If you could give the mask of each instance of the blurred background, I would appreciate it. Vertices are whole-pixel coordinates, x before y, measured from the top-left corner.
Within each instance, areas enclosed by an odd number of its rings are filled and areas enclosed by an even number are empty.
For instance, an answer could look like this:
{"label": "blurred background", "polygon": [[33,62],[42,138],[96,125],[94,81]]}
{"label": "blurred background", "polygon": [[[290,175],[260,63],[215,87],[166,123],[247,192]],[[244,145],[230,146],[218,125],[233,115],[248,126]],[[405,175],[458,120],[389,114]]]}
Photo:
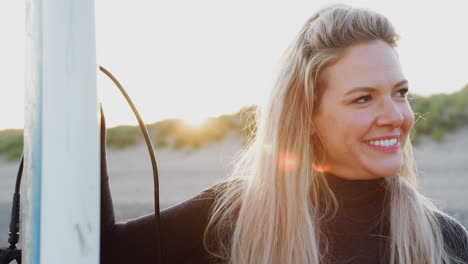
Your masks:
{"label": "blurred background", "polygon": [[[111,71],[126,88],[147,124],[156,150],[160,179],[162,209],[189,198],[225,176],[233,156],[246,141],[246,136],[255,131],[252,114],[258,106],[262,105],[272,85],[279,58],[306,19],[316,10],[324,5],[325,1],[190,1],[98,0],[96,6],[97,63]],[[421,191],[436,202],[443,209],[468,227],[468,82],[466,63],[468,56],[468,35],[463,33],[467,25],[462,1],[437,1],[421,4],[396,1],[341,1],[353,5],[371,8],[384,14],[392,21],[401,38],[397,49],[404,72],[409,80],[413,109],[418,118],[414,130],[413,141]],[[11,199],[23,141],[25,54],[25,5],[23,1],[1,1],[0,6],[0,30],[2,37],[0,48],[1,93],[0,100],[0,246],[6,246]],[[130,109],[111,82],[103,74],[98,73],[99,96],[102,101],[108,125],[108,165],[117,220],[125,220],[152,212],[153,189],[150,162],[140,133]]]}

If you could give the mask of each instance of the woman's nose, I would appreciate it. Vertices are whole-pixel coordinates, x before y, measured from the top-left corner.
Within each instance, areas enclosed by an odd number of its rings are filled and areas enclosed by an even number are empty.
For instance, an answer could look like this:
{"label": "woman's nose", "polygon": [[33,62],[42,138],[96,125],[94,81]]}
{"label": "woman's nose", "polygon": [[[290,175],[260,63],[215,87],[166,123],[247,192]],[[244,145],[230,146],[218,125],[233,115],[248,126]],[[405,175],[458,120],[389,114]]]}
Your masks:
{"label": "woman's nose", "polygon": [[400,107],[397,102],[395,102],[391,99],[387,99],[382,102],[382,103],[380,107],[379,115],[377,120],[377,124],[380,126],[384,126],[399,127],[401,126],[404,120],[404,116]]}

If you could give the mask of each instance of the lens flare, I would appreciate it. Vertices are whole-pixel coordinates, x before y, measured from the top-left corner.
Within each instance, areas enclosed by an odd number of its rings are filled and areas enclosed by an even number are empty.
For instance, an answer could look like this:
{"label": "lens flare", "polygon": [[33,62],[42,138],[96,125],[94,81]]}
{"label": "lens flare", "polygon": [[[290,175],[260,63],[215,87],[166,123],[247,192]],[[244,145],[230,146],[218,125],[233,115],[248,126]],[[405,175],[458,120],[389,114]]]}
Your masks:
{"label": "lens flare", "polygon": [[312,163],[312,167],[315,171],[323,173],[328,171],[329,170],[329,166],[325,165],[323,165]]}
{"label": "lens flare", "polygon": [[298,169],[299,165],[299,159],[295,153],[289,152],[283,152],[279,154],[278,153],[277,162],[277,167],[282,170],[285,171],[292,171]]}

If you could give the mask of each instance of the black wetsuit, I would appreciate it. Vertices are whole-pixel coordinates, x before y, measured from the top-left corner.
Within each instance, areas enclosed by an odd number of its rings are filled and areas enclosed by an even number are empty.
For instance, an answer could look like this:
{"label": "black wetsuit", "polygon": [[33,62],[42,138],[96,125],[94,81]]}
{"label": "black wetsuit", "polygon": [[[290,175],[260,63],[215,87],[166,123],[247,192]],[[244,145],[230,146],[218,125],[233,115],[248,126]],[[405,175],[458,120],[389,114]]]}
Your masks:
{"label": "black wetsuit", "polygon": [[[385,191],[381,184],[383,179],[357,181],[347,180],[328,174],[327,181],[337,197],[340,205],[337,215],[322,227],[329,241],[329,252],[326,256],[324,263],[348,263],[371,264],[387,262],[386,252],[388,239],[386,235],[388,228],[387,223],[376,225],[376,220],[381,214],[385,199]],[[155,231],[154,226],[154,214],[147,215],[124,223],[115,223],[106,167],[104,146],[101,146],[101,212],[101,264],[155,263],[154,244]],[[203,246],[203,235],[214,198],[212,189],[207,189],[191,199],[162,211],[161,216],[161,235],[163,263],[216,263],[214,258],[207,253]],[[441,217],[441,224],[445,226],[449,225],[455,227],[455,232],[449,233],[450,228],[444,228],[445,232],[446,247],[468,263],[468,240],[462,226],[457,222],[450,219]]]}

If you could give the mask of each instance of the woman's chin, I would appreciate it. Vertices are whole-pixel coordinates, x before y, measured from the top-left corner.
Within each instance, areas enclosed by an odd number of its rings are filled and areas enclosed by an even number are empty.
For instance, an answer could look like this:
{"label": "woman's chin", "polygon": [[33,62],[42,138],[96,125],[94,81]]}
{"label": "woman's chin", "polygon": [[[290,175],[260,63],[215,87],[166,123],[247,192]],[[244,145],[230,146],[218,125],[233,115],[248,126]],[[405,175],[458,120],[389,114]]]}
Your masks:
{"label": "woman's chin", "polygon": [[376,177],[388,177],[392,176],[396,174],[400,171],[401,167],[401,164],[397,164],[393,166],[385,166],[377,168],[372,168],[371,170]]}
{"label": "woman's chin", "polygon": [[368,171],[376,177],[389,177],[394,175],[398,173],[401,169],[403,165],[403,156],[401,155],[392,155],[392,157],[382,158],[370,160],[365,160],[367,167]]}

